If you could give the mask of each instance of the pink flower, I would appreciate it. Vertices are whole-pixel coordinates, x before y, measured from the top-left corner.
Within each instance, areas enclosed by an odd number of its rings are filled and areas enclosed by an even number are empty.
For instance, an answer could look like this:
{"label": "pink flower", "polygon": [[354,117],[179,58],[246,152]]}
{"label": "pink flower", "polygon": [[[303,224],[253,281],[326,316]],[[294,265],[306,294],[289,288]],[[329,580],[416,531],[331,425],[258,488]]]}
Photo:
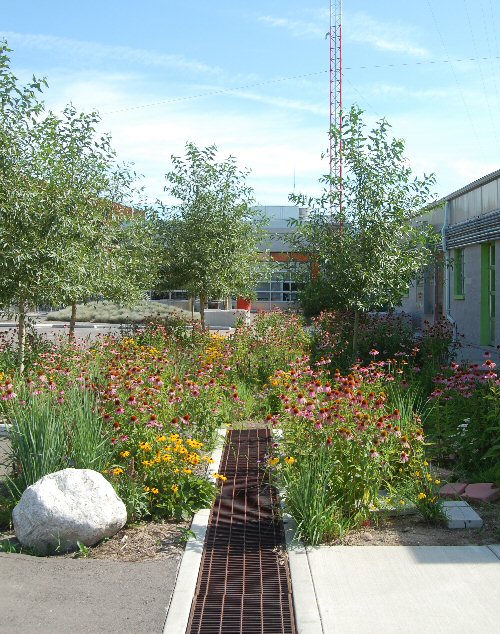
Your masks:
{"label": "pink flower", "polygon": [[408,462],[409,458],[408,452],[402,451],[400,455],[400,461],[401,463],[405,463]]}

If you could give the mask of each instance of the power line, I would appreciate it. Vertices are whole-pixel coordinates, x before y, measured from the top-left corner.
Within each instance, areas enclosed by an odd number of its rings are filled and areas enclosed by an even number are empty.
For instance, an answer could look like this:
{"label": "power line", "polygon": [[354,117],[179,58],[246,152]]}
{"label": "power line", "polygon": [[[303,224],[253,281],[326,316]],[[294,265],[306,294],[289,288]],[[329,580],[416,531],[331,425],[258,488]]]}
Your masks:
{"label": "power line", "polygon": [[479,137],[475,128],[473,119],[472,117],[456,74],[454,66],[450,58],[446,45],[431,4],[429,0],[427,0],[427,4],[435,25],[436,30],[441,41],[441,46],[449,61],[453,76],[457,85],[463,104],[467,116],[470,122],[470,126],[479,149],[480,149]]}
{"label": "power line", "polygon": [[[283,77],[240,86],[232,88],[226,88],[202,92],[192,95],[153,102],[151,103],[127,107],[101,113],[101,115],[107,115],[146,108],[173,103],[198,99],[206,97],[229,93],[262,86],[274,84],[296,79],[321,75],[329,73],[329,69],[325,70]],[[357,66],[344,66],[343,70],[363,70],[419,66],[474,62],[493,60],[500,60],[500,55],[486,57],[474,57],[466,58],[427,60],[386,64],[363,65]],[[453,72],[458,85],[458,80],[453,70]]]}
{"label": "power line", "polygon": [[[486,85],[485,78],[483,72],[482,65],[479,63],[478,65],[480,78],[490,120],[496,145],[498,146],[498,139],[496,125],[492,112],[489,95]],[[477,54],[478,48],[477,50],[476,40],[473,29],[468,5],[467,0],[463,0],[463,3],[467,19],[472,42],[475,51]]]}

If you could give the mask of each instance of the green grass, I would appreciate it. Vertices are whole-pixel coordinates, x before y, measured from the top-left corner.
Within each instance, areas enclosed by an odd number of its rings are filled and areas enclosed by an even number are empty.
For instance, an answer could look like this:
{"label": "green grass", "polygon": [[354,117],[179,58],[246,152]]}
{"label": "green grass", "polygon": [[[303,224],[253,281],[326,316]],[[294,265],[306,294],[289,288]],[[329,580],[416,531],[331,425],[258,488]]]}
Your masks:
{"label": "green grass", "polygon": [[[121,306],[109,301],[92,302],[77,305],[77,321],[105,323],[140,323],[150,318],[175,317],[187,320],[191,320],[191,312],[176,307],[145,300],[133,307]],[[67,307],[63,309],[49,313],[46,318],[50,321],[69,321],[71,316],[71,307]],[[194,318],[199,320],[199,313],[194,313]]]}
{"label": "green grass", "polygon": [[102,471],[111,453],[109,440],[104,433],[104,421],[98,412],[97,403],[93,395],[75,386],[66,391],[64,404],[58,405],[51,394],[24,395],[26,404],[15,404],[11,413],[12,428],[10,434],[12,463],[15,467],[13,476],[7,478],[5,483],[13,499],[19,500],[24,490],[44,476],[68,467],[80,469],[85,468]]}

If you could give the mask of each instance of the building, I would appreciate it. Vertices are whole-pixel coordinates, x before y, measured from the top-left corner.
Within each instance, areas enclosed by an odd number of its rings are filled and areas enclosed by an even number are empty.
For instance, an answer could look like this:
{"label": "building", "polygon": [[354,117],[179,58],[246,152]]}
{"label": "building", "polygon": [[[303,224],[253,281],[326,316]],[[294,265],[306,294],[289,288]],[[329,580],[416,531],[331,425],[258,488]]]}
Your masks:
{"label": "building", "polygon": [[268,254],[274,261],[284,265],[273,270],[268,279],[264,279],[258,282],[256,290],[257,298],[252,303],[252,309],[261,310],[271,310],[275,308],[285,309],[295,306],[298,300],[297,285],[293,278],[293,269],[287,264],[292,260],[296,262],[302,262],[307,259],[302,255],[293,252],[287,239],[294,227],[290,226],[290,220],[304,220],[307,216],[307,209],[289,205],[287,206],[260,206],[256,208],[266,216],[269,220],[266,230],[268,236],[261,246],[261,251]]}
{"label": "building", "polygon": [[444,316],[454,325],[458,334],[463,335],[465,342],[472,346],[481,347],[497,346],[500,342],[500,301],[499,282],[496,274],[497,254],[500,250],[500,169],[469,184],[438,201],[432,213],[422,219],[432,224],[442,235],[442,255],[409,290],[408,297],[402,299],[402,309],[418,319],[436,320]]}

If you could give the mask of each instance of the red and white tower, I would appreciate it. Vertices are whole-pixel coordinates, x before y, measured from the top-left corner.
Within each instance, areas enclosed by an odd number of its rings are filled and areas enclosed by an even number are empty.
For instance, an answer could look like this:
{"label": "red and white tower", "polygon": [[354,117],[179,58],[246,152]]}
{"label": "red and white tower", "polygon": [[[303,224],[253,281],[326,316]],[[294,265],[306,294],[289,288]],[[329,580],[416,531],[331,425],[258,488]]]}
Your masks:
{"label": "red and white tower", "polygon": [[[330,120],[330,131],[334,125],[341,131],[342,125],[341,113],[342,109],[342,0],[330,0]],[[333,195],[334,181],[338,183],[340,206],[341,208],[342,184],[341,139],[338,140],[338,145],[336,148],[336,141],[330,134],[330,145],[329,149],[330,171],[331,182],[330,187],[330,194]],[[342,213],[339,213],[341,223]]]}

